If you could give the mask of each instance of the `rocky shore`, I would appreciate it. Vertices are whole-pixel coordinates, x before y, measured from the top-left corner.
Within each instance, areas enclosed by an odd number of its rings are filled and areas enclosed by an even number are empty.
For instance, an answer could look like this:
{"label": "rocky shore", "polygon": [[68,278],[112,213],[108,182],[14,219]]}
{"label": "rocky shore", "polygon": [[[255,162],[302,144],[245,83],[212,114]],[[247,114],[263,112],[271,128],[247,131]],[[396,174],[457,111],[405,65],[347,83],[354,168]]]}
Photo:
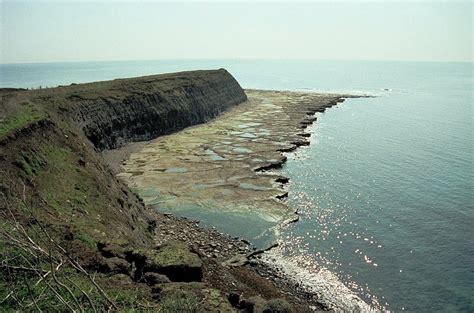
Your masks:
{"label": "rocky shore", "polygon": [[[250,99],[230,74],[223,69],[212,71],[196,71],[59,87],[41,90],[4,89],[0,91],[0,211],[2,260],[0,264],[0,295],[2,310],[89,311],[129,311],[152,310],[162,312],[178,311],[223,312],[301,312],[328,309],[311,290],[304,289],[279,270],[260,260],[265,253],[249,245],[248,241],[222,234],[213,229],[204,228],[194,221],[156,212],[156,206],[169,209],[182,207],[182,203],[212,207],[211,199],[218,200],[219,210],[234,223],[250,215],[256,229],[277,226],[288,218],[294,219],[294,212],[280,201],[286,196],[283,186],[289,180],[269,172],[286,161],[281,153],[309,143],[304,128],[315,120],[311,115],[341,101],[341,96],[324,96],[262,91],[247,91]],[[153,190],[137,189],[133,177],[160,188],[160,196]],[[159,137],[156,148],[137,142],[180,131],[174,135]],[[133,152],[125,165],[127,175],[116,174],[122,171],[118,163]],[[158,158],[159,164],[144,159],[146,155]],[[241,199],[240,205],[232,206],[231,201]],[[189,127],[218,117],[210,123]],[[216,165],[225,160],[230,166]],[[202,181],[203,176],[213,181]],[[269,127],[260,127],[263,121]]]}
{"label": "rocky shore", "polygon": [[262,261],[261,257],[265,250],[257,250],[245,240],[224,234],[213,228],[200,228],[199,222],[164,214],[161,220],[162,226],[157,227],[156,241],[159,246],[173,241],[186,242],[199,256],[205,265],[203,281],[227,293],[229,299],[237,309],[243,309],[250,302],[255,301],[258,306],[264,305],[266,299],[286,299],[296,312],[329,311],[329,307],[318,300],[318,296],[281,273],[277,273],[277,269]]}
{"label": "rocky shore", "polygon": [[297,218],[293,208],[287,206],[283,201],[288,195],[285,186],[289,180],[275,172],[286,160],[284,153],[293,151],[300,146],[309,145],[309,134],[304,130],[317,119],[314,114],[345,100],[342,95],[326,95],[310,93],[256,90],[245,90],[249,100],[230,109],[215,119],[205,124],[195,126],[167,136],[163,136],[146,143],[127,145],[120,149],[105,151],[103,155],[113,168],[118,169],[118,176],[122,179],[142,197],[147,205],[154,207],[162,212],[167,212],[202,220],[230,234],[241,236],[261,247],[271,244],[274,229]]}
{"label": "rocky shore", "polygon": [[[285,187],[289,180],[275,172],[286,160],[284,154],[309,143],[310,134],[304,130],[316,120],[315,114],[344,100],[344,96],[278,91],[246,90],[248,101],[227,111],[216,119],[205,124],[192,127],[171,135],[158,138],[152,141],[127,145],[122,148],[103,152],[106,160],[144,199],[146,203],[160,211],[182,214],[181,207],[194,204],[193,210],[216,210],[209,221],[203,213],[207,225],[215,225],[215,216],[221,214],[224,218],[241,209],[244,215],[251,211],[259,213],[263,221],[260,226],[252,223],[252,227],[260,227],[259,233],[274,230],[298,219],[293,209],[285,205],[284,199],[287,194]],[[255,249],[232,239],[227,242],[209,245],[208,243],[231,238],[219,236],[203,240],[193,240],[197,234],[187,229],[183,232],[177,232],[180,239],[188,241],[190,245],[197,245],[205,257],[221,261],[230,266],[248,267],[274,282],[279,288],[313,309],[339,308],[346,310],[370,309],[364,302],[347,290],[340,290],[344,286],[335,282],[335,277],[328,277],[329,273],[316,275],[312,280],[316,285],[305,283],[301,275],[315,275],[285,260],[277,248],[268,253]],[[270,241],[260,244],[260,248],[276,247]],[[272,225],[264,222],[269,219],[277,219],[276,223]],[[237,228],[233,235],[246,234]],[[256,239],[247,237],[245,242]],[[332,292],[339,295],[328,297]],[[324,300],[320,299],[321,294],[325,296]],[[229,225],[235,222],[229,219]]]}

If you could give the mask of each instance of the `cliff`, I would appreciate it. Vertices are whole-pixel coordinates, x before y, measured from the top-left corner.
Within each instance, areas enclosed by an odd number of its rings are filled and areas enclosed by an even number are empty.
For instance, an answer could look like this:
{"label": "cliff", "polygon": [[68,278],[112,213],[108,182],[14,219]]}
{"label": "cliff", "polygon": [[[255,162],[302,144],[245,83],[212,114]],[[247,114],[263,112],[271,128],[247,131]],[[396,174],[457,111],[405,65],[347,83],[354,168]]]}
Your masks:
{"label": "cliff", "polygon": [[[246,100],[246,95],[232,76],[224,70],[179,73],[67,86],[33,91],[6,89],[0,90],[0,249],[2,256],[0,267],[0,296],[2,309],[8,311],[40,310],[49,311],[135,311],[150,310],[162,312],[188,311],[207,312],[251,311],[256,305],[288,307],[287,302],[280,299],[266,301],[262,299],[287,298],[297,309],[305,300],[292,295],[284,285],[276,286],[249,267],[228,268],[208,252],[218,248],[223,258],[250,252],[250,247],[215,232],[200,229],[195,223],[159,214],[149,208],[122,182],[116,178],[97,150],[110,149],[131,141],[146,140],[209,120],[228,108]],[[192,237],[193,245],[186,243],[183,236]]]}
{"label": "cliff", "polygon": [[79,126],[87,138],[100,150],[117,148],[130,141],[143,141],[174,132],[189,126],[205,122],[213,118],[231,106],[244,102],[247,98],[244,92],[236,80],[224,69],[217,70],[184,72],[127,79],[119,79],[111,81],[89,84],[76,85],[59,88],[51,92],[41,92],[33,102],[42,102],[46,106],[55,106],[55,110],[64,117],[71,120]]}
{"label": "cliff", "polygon": [[[65,214],[71,227],[79,227],[92,238],[97,236],[95,232],[115,238],[121,237],[132,243],[146,241],[147,236],[139,232],[146,228],[150,218],[149,213],[124,184],[117,180],[103,160],[94,150],[113,149],[127,142],[147,140],[214,118],[221,112],[246,100],[246,95],[235,79],[224,69],[215,70],[184,72],[83,84],[76,84],[41,90],[31,90],[4,88],[0,91],[0,150],[1,180],[0,191],[10,198],[8,203],[20,208],[29,196],[37,198],[37,207],[49,207],[39,210],[41,217],[55,217],[54,225],[65,224]],[[95,216],[88,223],[84,223],[89,214],[100,216],[100,223]],[[80,208],[78,212],[70,211],[71,208]]]}

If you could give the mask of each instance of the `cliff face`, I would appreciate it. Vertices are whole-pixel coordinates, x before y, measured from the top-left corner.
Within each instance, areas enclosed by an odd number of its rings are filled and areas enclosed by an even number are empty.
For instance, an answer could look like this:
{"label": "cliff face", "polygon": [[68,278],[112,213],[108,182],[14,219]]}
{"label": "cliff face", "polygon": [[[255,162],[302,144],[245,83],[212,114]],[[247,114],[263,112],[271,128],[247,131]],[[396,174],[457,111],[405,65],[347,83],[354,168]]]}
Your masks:
{"label": "cliff face", "polygon": [[39,94],[38,100],[48,105],[55,104],[60,115],[78,124],[88,139],[100,150],[117,148],[127,142],[148,140],[163,135],[171,133],[189,126],[205,122],[213,118],[231,106],[244,102],[247,98],[244,92],[236,80],[224,69],[216,70],[185,72],[128,79],[121,79],[112,81],[89,84],[74,85],[57,89],[54,94],[45,92]]}
{"label": "cliff face", "polygon": [[1,89],[0,95],[0,224],[4,218],[2,208],[8,207],[16,214],[28,220],[31,212],[25,212],[25,207],[36,212],[34,217],[48,225],[55,225],[56,232],[62,232],[65,228],[82,236],[86,244],[106,238],[122,240],[135,244],[143,244],[150,240],[149,225],[153,214],[112,172],[99,155],[93,150],[113,149],[127,142],[151,139],[213,118],[223,111],[246,100],[246,95],[237,82],[225,69],[216,70],[185,72],[66,86],[41,90]]}
{"label": "cliff face", "polygon": [[20,90],[3,88],[0,92],[0,225],[5,219],[2,209],[8,208],[27,224],[30,219],[37,219],[58,233],[72,232],[79,236],[79,242],[92,246],[101,239],[123,240],[135,245],[148,243],[151,237],[148,229],[154,215],[110,170],[96,150],[113,149],[127,142],[151,139],[213,118],[229,107],[245,101],[247,97],[237,82],[226,70],[219,70],[186,72],[66,86],[41,90]]}

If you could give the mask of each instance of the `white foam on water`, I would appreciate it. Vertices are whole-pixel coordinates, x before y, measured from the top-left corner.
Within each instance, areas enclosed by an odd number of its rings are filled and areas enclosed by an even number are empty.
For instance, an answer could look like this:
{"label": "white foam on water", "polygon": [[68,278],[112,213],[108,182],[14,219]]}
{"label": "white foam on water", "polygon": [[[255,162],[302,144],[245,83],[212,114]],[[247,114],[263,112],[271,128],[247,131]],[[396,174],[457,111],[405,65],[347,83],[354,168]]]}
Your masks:
{"label": "white foam on water", "polygon": [[282,274],[287,279],[292,280],[292,283],[299,285],[308,292],[318,295],[318,301],[324,304],[338,312],[379,312],[379,310],[371,306],[359,297],[339,280],[337,276],[327,269],[320,267],[316,268],[313,266],[304,267],[300,265],[295,257],[285,256],[280,249],[275,248],[263,254],[261,260],[269,266]]}

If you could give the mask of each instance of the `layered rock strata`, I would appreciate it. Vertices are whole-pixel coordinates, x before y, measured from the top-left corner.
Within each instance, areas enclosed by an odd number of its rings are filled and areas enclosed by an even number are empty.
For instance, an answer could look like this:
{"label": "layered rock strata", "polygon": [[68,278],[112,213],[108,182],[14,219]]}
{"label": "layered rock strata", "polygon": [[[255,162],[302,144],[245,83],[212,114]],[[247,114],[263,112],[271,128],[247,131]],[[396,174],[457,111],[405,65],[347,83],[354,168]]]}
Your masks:
{"label": "layered rock strata", "polygon": [[117,148],[128,142],[149,140],[162,135],[169,134],[189,126],[206,122],[215,117],[230,107],[243,102],[248,98],[236,80],[224,69],[215,70],[184,72],[102,82],[96,83],[75,85],[54,89],[55,93],[43,91],[32,101],[43,102],[48,106],[54,105],[61,116],[71,119],[78,125],[89,140],[100,150]]}

